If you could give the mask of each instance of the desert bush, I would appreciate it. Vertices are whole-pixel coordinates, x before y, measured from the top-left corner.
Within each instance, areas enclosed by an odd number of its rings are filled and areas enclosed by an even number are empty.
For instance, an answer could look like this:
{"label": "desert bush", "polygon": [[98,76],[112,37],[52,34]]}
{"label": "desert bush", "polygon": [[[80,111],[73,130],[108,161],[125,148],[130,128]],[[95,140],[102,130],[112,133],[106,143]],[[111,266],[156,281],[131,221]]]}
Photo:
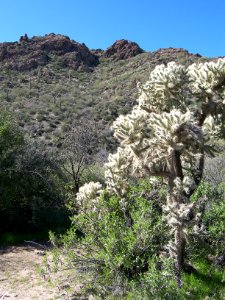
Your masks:
{"label": "desert bush", "polygon": [[0,114],[0,155],[1,153],[0,166],[1,195],[0,204],[0,231],[7,230],[18,230],[37,229],[43,228],[47,229],[54,225],[56,226],[68,222],[68,217],[65,206],[65,201],[63,187],[65,178],[60,170],[59,166],[54,161],[54,159],[43,144],[33,143],[25,139],[16,122],[12,116],[5,113]]}
{"label": "desert bush", "polygon": [[211,185],[216,187],[217,186],[222,182],[225,182],[225,154],[220,154],[222,155],[216,155],[218,156],[211,158],[212,157],[208,157],[206,160],[204,171],[204,175],[203,179]]}
{"label": "desert bush", "polygon": [[195,230],[193,233],[193,241],[191,247],[190,255],[201,256],[201,257],[211,255],[217,256],[224,255],[225,243],[225,212],[225,184],[223,180],[219,184],[215,185],[215,182],[208,182],[206,181],[201,183],[196,192],[193,196],[193,202],[200,198],[203,199],[205,198],[199,210],[199,221],[195,228]]}
{"label": "desert bush", "polygon": [[[187,244],[192,232],[198,233],[194,224],[199,223],[199,208],[202,200],[200,196],[196,202],[191,200],[201,181],[203,174],[205,155],[214,153],[212,137],[223,137],[224,119],[224,105],[225,59],[219,59],[218,61],[202,64],[193,64],[187,67],[173,63],[157,66],[150,75],[149,81],[141,88],[137,106],[134,106],[132,112],[126,116],[120,116],[114,123],[115,137],[121,142],[116,153],[109,155],[109,160],[105,167],[106,188],[109,194],[118,196],[118,208],[124,216],[127,228],[132,227],[132,218],[130,208],[130,199],[126,196],[130,186],[129,178],[131,174],[137,177],[147,177],[151,180],[159,176],[167,186],[167,199],[165,204],[161,203],[161,208],[169,229],[167,235],[171,241],[165,243],[170,258],[174,263],[174,269],[178,286],[182,288],[181,274],[187,263]],[[103,213],[98,204],[102,198],[98,195],[102,193],[100,183],[92,183],[81,187],[76,199],[80,205],[80,212],[77,216],[82,218],[91,211],[98,212],[98,218],[101,219]],[[111,243],[112,248],[106,249],[109,257],[113,254],[115,259],[109,265],[109,274],[113,273],[114,263],[117,263],[116,256],[120,249],[114,250],[113,246],[117,244],[114,238]],[[82,225],[86,236],[85,228],[91,229],[86,220]],[[109,226],[105,223],[100,232],[104,238],[104,230]],[[111,223],[112,235],[117,230]],[[90,239],[87,245],[94,245],[94,240]],[[151,218],[146,218],[146,223],[151,224]],[[120,222],[118,218],[115,223],[120,228]],[[133,240],[127,232],[128,240]],[[96,240],[105,247],[101,240]],[[123,249],[129,250],[123,244]],[[129,278],[129,271],[126,277]],[[91,215],[91,219],[95,217]]]}
{"label": "desert bush", "polygon": [[[91,285],[97,294],[101,295],[104,299],[110,295],[114,297],[126,297],[128,292],[132,290],[132,285],[139,285],[141,276],[147,276],[145,272],[148,272],[148,277],[152,282],[149,288],[153,296],[155,290],[164,287],[166,279],[171,278],[171,261],[159,257],[163,252],[163,247],[166,238],[165,235],[166,225],[162,219],[161,202],[165,202],[166,193],[163,187],[152,185],[146,181],[139,181],[134,186],[129,188],[124,196],[127,200],[128,206],[125,211],[121,210],[121,199],[117,194],[112,195],[105,191],[102,192],[97,201],[89,203],[81,196],[77,198],[77,202],[72,201],[69,206],[73,211],[78,209],[79,213],[72,218],[72,228],[57,243],[63,245],[64,253],[67,248],[72,263],[77,268],[83,268],[91,271],[95,278]],[[78,257],[71,247],[75,245],[77,249],[82,249]],[[88,196],[88,185],[85,188]],[[55,244],[56,242],[55,237],[52,236]],[[156,192],[156,187],[161,190]],[[79,236],[74,233],[79,231]]]}

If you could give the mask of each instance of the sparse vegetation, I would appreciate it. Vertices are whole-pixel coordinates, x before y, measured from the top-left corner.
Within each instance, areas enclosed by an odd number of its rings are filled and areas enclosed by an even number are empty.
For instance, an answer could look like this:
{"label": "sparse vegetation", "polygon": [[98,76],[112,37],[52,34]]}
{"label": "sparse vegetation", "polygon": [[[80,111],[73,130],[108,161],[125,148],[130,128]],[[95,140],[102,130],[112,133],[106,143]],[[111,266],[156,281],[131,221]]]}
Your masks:
{"label": "sparse vegetation", "polygon": [[[89,297],[93,299],[224,299],[225,266],[224,211],[225,207],[224,138],[224,72],[218,64],[223,60],[210,64],[194,66],[196,72],[188,73],[187,67],[194,62],[205,62],[210,59],[190,54],[186,50],[169,48],[147,53],[142,53],[122,60],[115,55],[107,58],[101,50],[92,67],[82,66],[82,70],[71,65],[73,53],[58,54],[59,49],[48,54],[49,61],[33,68],[16,70],[10,63],[4,62],[0,71],[0,99],[1,103],[0,128],[0,261],[6,288],[14,293],[17,285],[26,291],[31,285],[29,276],[22,271],[22,262],[16,270],[21,277],[14,275],[6,257],[12,252],[11,261],[16,264],[15,249],[5,247],[22,243],[26,240],[37,242],[44,252],[39,253],[27,248],[23,249],[27,256],[32,270],[29,274],[35,277],[35,284],[52,291],[48,297]],[[46,233],[50,229],[51,253],[46,243]],[[43,256],[43,263],[33,263],[36,254]],[[140,83],[142,87],[142,96],[137,103]],[[115,139],[112,134],[111,124],[117,119],[114,125]],[[58,36],[68,43],[72,42],[66,37]],[[18,45],[13,43],[13,50],[18,50]],[[24,264],[24,256],[17,256]],[[50,39],[59,38],[54,35],[49,35]],[[159,63],[163,64],[152,72]],[[166,66],[171,60],[176,62]],[[1,295],[1,280],[0,276],[0,299]]]}
{"label": "sparse vegetation", "polygon": [[[166,49],[157,52],[149,53],[143,53],[129,59],[125,60],[114,61],[109,58],[100,58],[100,62],[91,73],[76,71],[69,68],[60,66],[56,68],[57,62],[54,55],[48,65],[39,67],[28,72],[18,72],[4,68],[0,70],[1,84],[2,88],[0,93],[1,103],[18,116],[19,121],[23,123],[23,128],[32,138],[44,140],[48,145],[57,144],[63,137],[62,127],[65,122],[71,126],[74,121],[91,114],[97,122],[103,123],[104,127],[110,125],[119,115],[128,113],[136,103],[138,91],[137,86],[138,83],[144,83],[147,79],[151,70],[158,64],[162,63],[159,59],[163,57],[164,63],[174,60],[180,61],[179,55],[171,49]],[[188,58],[182,62],[185,64],[189,64],[199,59],[193,55],[189,54],[183,50],[180,50],[180,56]],[[52,132],[48,131],[48,123],[53,122],[57,125]],[[57,135],[57,139],[53,138]]]}
{"label": "sparse vegetation", "polygon": [[[72,220],[72,229],[58,242],[64,251],[68,246],[69,256],[77,268],[80,264],[89,266],[95,279],[95,285],[92,281],[92,291],[103,299],[128,299],[136,297],[140,292],[140,299],[150,299],[155,296],[160,299],[178,299],[187,297],[196,298],[211,296],[222,299],[223,289],[216,290],[223,284],[224,272],[216,269],[216,265],[222,268],[225,264],[224,245],[224,183],[218,185],[213,189],[209,182],[201,183],[203,176],[205,156],[215,154],[213,138],[224,137],[224,98],[225,58],[213,63],[194,64],[187,68],[173,63],[156,67],[150,75],[149,81],[142,87],[138,103],[127,116],[119,116],[113,125],[115,137],[119,140],[120,146],[115,154],[110,154],[105,165],[105,190],[99,182],[90,182],[79,189],[74,205],[78,212]],[[201,292],[209,280],[209,274],[202,274],[200,270],[205,270],[213,255],[214,263],[211,268],[214,279],[212,291]],[[151,184],[151,188],[141,185],[136,179],[145,177]],[[72,248],[74,244],[83,250],[79,254]],[[197,291],[196,286],[199,278],[201,282]],[[76,238],[76,232],[81,232],[82,236]],[[191,287],[184,284],[191,282]],[[187,274],[194,274],[189,278]]]}

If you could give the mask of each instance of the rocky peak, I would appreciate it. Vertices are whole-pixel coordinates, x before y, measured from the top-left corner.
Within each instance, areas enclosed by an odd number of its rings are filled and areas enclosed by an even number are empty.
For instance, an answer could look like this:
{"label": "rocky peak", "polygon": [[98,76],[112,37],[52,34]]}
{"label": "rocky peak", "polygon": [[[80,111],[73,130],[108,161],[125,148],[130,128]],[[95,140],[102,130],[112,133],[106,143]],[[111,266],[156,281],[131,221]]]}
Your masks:
{"label": "rocky peak", "polygon": [[117,40],[114,44],[107,49],[104,54],[105,57],[111,58],[114,60],[118,60],[127,59],[135,56],[139,54],[144,52],[139,46],[137,43],[133,42],[123,39],[119,40]]}
{"label": "rocky peak", "polygon": [[163,64],[161,63],[167,64],[167,63],[172,61],[176,61],[180,63],[184,63],[185,62],[189,64],[194,62],[195,60],[200,58],[202,56],[199,54],[194,54],[190,53],[186,50],[182,48],[176,48],[171,47],[167,48],[161,48],[153,52],[151,52],[151,57],[150,59],[152,64],[154,65]]}
{"label": "rocky peak", "polygon": [[41,65],[46,65],[51,60],[53,55],[61,57],[62,66],[70,67],[76,70],[91,71],[98,63],[98,57],[92,53],[85,44],[81,44],[72,40],[68,37],[63,35],[55,34],[49,34],[42,37],[36,36],[29,38],[26,33],[24,36],[21,36],[19,42],[9,43],[0,43],[0,64],[12,69],[23,71],[32,69],[37,67]]}
{"label": "rocky peak", "polygon": [[154,53],[154,55],[158,56],[162,55],[167,56],[185,55],[190,56],[188,55],[193,55],[197,57],[201,57],[201,55],[197,53],[198,54],[190,54],[186,49],[182,48],[176,48],[171,47],[167,48],[161,48],[151,53]]}
{"label": "rocky peak", "polygon": [[[50,64],[58,65],[61,68],[66,67],[87,72],[91,72],[99,62],[99,57],[115,61],[128,59],[136,56],[144,52],[137,43],[129,41],[124,39],[118,40],[106,50],[98,49],[91,50],[84,44],[79,43],[63,35],[51,33],[44,36],[35,36],[31,38],[26,34],[20,37],[19,41],[15,42],[10,42],[0,43],[0,67],[21,71],[28,71],[32,69]],[[182,60],[191,62],[200,57],[200,54],[190,54],[187,50],[180,48],[161,48],[156,51],[149,53],[152,65],[156,65],[160,63],[166,63],[170,61],[178,61]]]}

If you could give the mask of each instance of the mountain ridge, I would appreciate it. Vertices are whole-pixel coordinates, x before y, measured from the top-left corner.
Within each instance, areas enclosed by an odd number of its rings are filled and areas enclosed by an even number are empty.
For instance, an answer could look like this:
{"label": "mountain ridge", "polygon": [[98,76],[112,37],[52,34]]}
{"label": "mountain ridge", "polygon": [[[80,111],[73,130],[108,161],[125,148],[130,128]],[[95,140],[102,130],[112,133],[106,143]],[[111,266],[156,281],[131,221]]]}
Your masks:
{"label": "mountain ridge", "polygon": [[[211,60],[198,54],[192,54],[182,48],[161,48],[152,52],[143,51],[136,43],[125,40],[119,40],[105,50],[97,49],[88,49],[86,45],[71,40],[66,36],[50,34],[43,37],[34,37],[30,39],[25,35],[16,43],[0,43],[0,101],[2,109],[10,111],[17,117],[20,126],[28,136],[46,143],[51,146],[58,145],[74,122],[82,118],[88,118],[100,124],[104,132],[106,144],[110,144],[112,140],[112,134],[109,128],[111,124],[119,115],[129,113],[135,104],[139,93],[137,83],[143,84],[148,80],[150,72],[158,65],[173,61],[187,66],[195,62],[202,62]],[[40,53],[47,56],[46,60],[37,60]]]}
{"label": "mountain ridge", "polygon": [[[81,71],[92,72],[95,67],[99,64],[99,58],[102,57],[114,60],[119,60],[128,59],[145,52],[137,43],[123,39],[115,41],[115,42],[105,50],[99,49],[90,49],[83,43],[79,43],[64,35],[51,33],[44,36],[36,36],[29,38],[26,34],[20,37],[19,41],[13,42],[6,42],[0,43],[0,65],[9,69],[20,71],[28,71],[37,67],[46,65],[52,60],[52,56],[60,57],[62,66]],[[187,55],[195,55],[200,58],[201,54],[191,54],[186,50],[178,47],[179,51],[185,51]],[[178,51],[175,48],[169,48]]]}

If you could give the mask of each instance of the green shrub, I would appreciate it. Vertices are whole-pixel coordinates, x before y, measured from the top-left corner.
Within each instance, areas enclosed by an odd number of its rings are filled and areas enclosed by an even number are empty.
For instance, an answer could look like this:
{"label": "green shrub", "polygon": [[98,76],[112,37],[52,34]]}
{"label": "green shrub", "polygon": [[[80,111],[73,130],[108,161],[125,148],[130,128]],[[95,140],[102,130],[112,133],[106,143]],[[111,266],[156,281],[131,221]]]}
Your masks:
{"label": "green shrub", "polygon": [[[225,183],[223,182],[215,186],[207,182],[201,184],[193,198],[197,198],[205,196],[207,199],[203,204],[201,211],[201,218],[200,222],[202,222],[204,229],[202,236],[207,242],[207,248],[210,248],[210,252],[215,255],[220,255],[218,254],[224,253],[225,245],[225,225],[224,227],[225,221]],[[200,251],[197,248],[196,251]]]}
{"label": "green shrub", "polygon": [[51,154],[44,145],[26,141],[16,122],[12,116],[2,112],[0,115],[0,178],[1,186],[0,209],[0,232],[7,230],[15,231],[31,229],[49,229],[52,225],[59,226],[64,224],[68,221],[68,217],[64,202],[64,194],[63,187],[65,183],[63,175]]}
{"label": "green shrub", "polygon": [[[95,283],[96,292],[106,296],[114,290],[113,294],[115,297],[122,294],[127,294],[128,290],[131,289],[132,282],[139,282],[142,277],[147,271],[150,278],[149,270],[155,269],[161,272],[161,284],[163,284],[164,273],[168,276],[166,263],[165,259],[156,259],[160,254],[163,249],[163,245],[165,242],[164,224],[162,220],[162,213],[159,205],[159,201],[163,201],[164,193],[162,188],[160,193],[153,197],[151,195],[155,191],[148,182],[142,181],[137,185],[131,187],[126,195],[128,206],[126,211],[121,210],[121,200],[117,195],[112,196],[105,191],[100,198],[94,209],[85,211],[81,210],[79,214],[75,215],[72,219],[73,226],[67,235],[62,238],[63,248],[68,248],[76,243],[76,247],[81,247],[83,255],[82,259],[77,257],[72,249],[72,261],[77,263],[78,268],[80,262],[85,268],[94,270],[96,276]],[[77,237],[75,242],[75,236],[74,232],[82,233],[82,237]],[[152,281],[156,282],[156,278],[152,277]],[[155,276],[159,279],[159,275],[151,274]],[[70,205],[74,210],[74,204]],[[102,288],[104,285],[104,293]]]}

